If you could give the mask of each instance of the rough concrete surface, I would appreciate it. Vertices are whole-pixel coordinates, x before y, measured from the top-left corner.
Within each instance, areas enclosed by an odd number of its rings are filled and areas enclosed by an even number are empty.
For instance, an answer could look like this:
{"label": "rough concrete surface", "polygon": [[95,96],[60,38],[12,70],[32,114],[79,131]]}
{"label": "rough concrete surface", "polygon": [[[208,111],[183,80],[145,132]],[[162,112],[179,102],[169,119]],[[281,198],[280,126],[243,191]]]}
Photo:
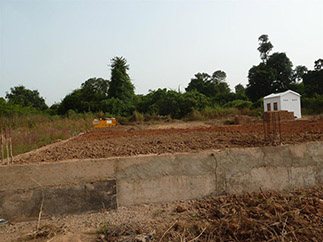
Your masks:
{"label": "rough concrete surface", "polygon": [[[81,210],[101,210],[104,206],[108,209],[116,207],[112,197],[116,196],[118,206],[127,206],[135,204],[170,201],[197,198],[205,196],[266,190],[274,190],[279,191],[294,188],[302,188],[322,184],[323,178],[323,142],[310,142],[301,144],[240,149],[216,150],[205,151],[198,153],[190,153],[155,155],[144,155],[140,156],[68,161],[53,163],[25,165],[18,165],[6,167],[0,167],[1,178],[0,183],[0,214],[18,218],[37,215],[39,210],[42,195],[41,191],[45,190],[44,209],[50,214],[76,213]],[[110,180],[116,181],[115,186],[111,185],[101,185],[105,182]],[[83,190],[82,186],[93,186],[95,188]],[[116,188],[116,194],[112,191]],[[98,184],[96,187],[91,183]]]}
{"label": "rough concrete surface", "polygon": [[36,218],[39,216],[40,211],[42,211],[42,216],[47,216],[71,214],[76,214],[88,211],[97,211],[101,209],[114,209],[117,207],[116,198],[116,180],[107,180],[105,181],[101,181],[71,185],[64,187],[51,187],[25,190],[21,190],[5,192],[0,192],[0,212],[1,216],[12,220],[20,220]]}

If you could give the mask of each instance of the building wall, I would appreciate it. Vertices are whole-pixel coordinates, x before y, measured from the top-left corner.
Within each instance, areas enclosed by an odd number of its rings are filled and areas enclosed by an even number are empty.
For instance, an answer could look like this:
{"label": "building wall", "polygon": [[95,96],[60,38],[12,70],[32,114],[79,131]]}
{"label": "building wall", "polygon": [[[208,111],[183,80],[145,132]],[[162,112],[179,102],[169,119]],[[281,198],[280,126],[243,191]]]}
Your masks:
{"label": "building wall", "polygon": [[296,118],[301,118],[301,109],[300,96],[298,96],[292,93],[288,93],[284,95],[272,98],[264,99],[264,112],[267,112],[267,104],[270,103],[271,105],[271,111],[275,110],[274,109],[274,103],[277,102],[278,104],[278,110],[286,110],[290,112],[294,112],[294,116],[298,117]]}
{"label": "building wall", "polygon": [[278,104],[278,110],[281,110],[280,97],[276,97],[272,98],[264,99],[264,110],[265,112],[269,111],[267,109],[267,104],[270,103],[271,105],[271,111],[275,110],[274,109],[274,105],[273,103],[277,102]]}
{"label": "building wall", "polygon": [[282,110],[287,110],[291,112],[294,112],[294,116],[298,117],[296,118],[301,118],[301,109],[300,100],[300,96],[295,95],[292,93],[288,93],[281,97],[281,106]]}

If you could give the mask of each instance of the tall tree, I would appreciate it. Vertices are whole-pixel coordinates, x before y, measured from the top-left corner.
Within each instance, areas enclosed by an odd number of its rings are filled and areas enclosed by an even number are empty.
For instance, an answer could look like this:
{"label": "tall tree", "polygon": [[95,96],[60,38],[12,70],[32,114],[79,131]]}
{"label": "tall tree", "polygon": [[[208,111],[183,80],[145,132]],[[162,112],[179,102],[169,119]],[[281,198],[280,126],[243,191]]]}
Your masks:
{"label": "tall tree", "polygon": [[306,66],[299,65],[297,66],[296,66],[293,72],[293,79],[297,82],[301,82],[303,80],[303,76],[308,72],[308,70]]}
{"label": "tall tree", "polygon": [[314,70],[317,71],[321,70],[323,67],[323,59],[319,59],[315,61],[314,64]]}
{"label": "tall tree", "polygon": [[269,40],[268,35],[264,34],[258,38],[259,44],[258,50],[260,53],[260,57],[264,63],[265,62],[266,62],[268,58],[269,52],[272,50],[273,46]]}
{"label": "tall tree", "polygon": [[187,92],[194,91],[194,90],[203,94],[208,97],[213,97],[218,94],[221,93],[225,94],[230,93],[230,89],[227,83],[225,82],[226,74],[224,71],[219,70],[214,72],[212,76],[206,73],[198,73],[194,75],[194,78],[192,78],[187,88],[185,89]]}
{"label": "tall tree", "polygon": [[292,67],[292,63],[285,53],[273,53],[272,55],[268,55],[273,46],[269,41],[267,35],[263,35],[259,37],[260,45],[258,48],[261,54],[261,58],[263,62],[257,66],[253,66],[249,71],[249,75],[248,76],[249,82],[247,86],[246,94],[252,101],[256,101],[260,98],[271,93],[284,91],[290,88],[295,82],[294,73]]}
{"label": "tall tree", "polygon": [[48,108],[43,97],[40,97],[39,91],[35,90],[30,90],[21,85],[22,86],[18,86],[11,88],[10,89],[10,93],[6,93],[6,97],[10,103],[17,104],[24,107],[32,107],[34,108],[42,111],[47,109]]}
{"label": "tall tree", "polygon": [[111,61],[111,79],[109,88],[108,93],[108,97],[111,98],[115,98],[120,100],[124,102],[131,102],[135,96],[134,91],[134,85],[133,85],[127,72],[129,70],[129,66],[127,63],[126,59],[123,57],[114,57]]}
{"label": "tall tree", "polygon": [[249,71],[248,78],[248,82],[246,90],[246,93],[250,100],[254,102],[258,100],[258,99],[267,95],[271,93],[273,89],[272,85],[275,79],[275,75],[273,71],[267,67],[264,63],[261,63],[257,66],[253,66]]}
{"label": "tall tree", "polygon": [[211,81],[215,83],[215,84],[219,84],[221,82],[225,81],[226,77],[226,73],[224,71],[218,70],[216,71],[212,74]]}
{"label": "tall tree", "polygon": [[289,58],[287,57],[285,53],[273,53],[268,59],[266,65],[266,67],[272,71],[273,71],[275,77],[273,82],[272,85],[272,92],[277,92],[286,91],[289,87],[289,86],[293,81],[293,71],[292,67],[293,65]]}

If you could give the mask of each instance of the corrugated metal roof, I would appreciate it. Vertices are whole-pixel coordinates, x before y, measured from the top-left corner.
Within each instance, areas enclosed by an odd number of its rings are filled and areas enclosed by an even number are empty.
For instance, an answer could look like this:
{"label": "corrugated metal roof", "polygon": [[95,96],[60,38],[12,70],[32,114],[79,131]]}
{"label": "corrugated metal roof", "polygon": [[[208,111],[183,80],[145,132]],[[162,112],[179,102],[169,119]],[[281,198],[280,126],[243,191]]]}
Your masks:
{"label": "corrugated metal roof", "polygon": [[280,93],[275,94],[273,93],[264,97],[264,99],[279,97],[283,96],[289,93],[291,93],[298,96],[302,96],[300,94],[291,90],[287,90],[287,91]]}

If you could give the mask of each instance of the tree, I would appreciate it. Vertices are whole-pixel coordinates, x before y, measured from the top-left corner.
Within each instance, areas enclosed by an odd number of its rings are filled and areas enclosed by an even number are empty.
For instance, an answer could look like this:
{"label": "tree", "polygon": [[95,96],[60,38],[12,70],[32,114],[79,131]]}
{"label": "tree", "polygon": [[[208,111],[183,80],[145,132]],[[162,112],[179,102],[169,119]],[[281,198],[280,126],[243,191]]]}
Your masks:
{"label": "tree", "polygon": [[303,80],[303,76],[308,72],[308,70],[306,66],[297,65],[299,66],[296,66],[293,72],[293,80],[295,80],[295,82],[301,82]]}
{"label": "tree", "polygon": [[272,50],[273,46],[269,40],[268,35],[264,34],[258,38],[259,44],[258,50],[260,53],[260,57],[264,63],[267,61],[269,53]]}
{"label": "tree", "polygon": [[275,75],[273,71],[273,70],[267,68],[267,66],[263,63],[261,63],[257,66],[253,66],[249,71],[248,78],[248,82],[246,90],[246,93],[250,100],[253,102],[257,101],[260,98],[270,94],[273,91],[272,86],[275,79]]}
{"label": "tree", "polygon": [[45,102],[44,98],[42,98],[37,90],[30,90],[21,85],[22,86],[18,86],[11,88],[10,89],[10,93],[6,93],[6,97],[10,103],[19,105],[23,107],[32,107],[38,110],[43,111],[47,109],[48,108]]}
{"label": "tree", "polygon": [[65,96],[61,103],[57,109],[58,114],[65,114],[69,110],[73,110],[76,112],[95,112],[102,111],[102,107],[101,102],[107,98],[109,86],[109,81],[102,78],[91,78],[81,84],[81,89],[76,89],[71,93]]}
{"label": "tree", "polygon": [[194,91],[194,90],[204,94],[208,93],[209,90],[207,90],[208,88],[208,83],[210,79],[210,75],[206,73],[199,73],[195,74],[188,85],[189,86],[185,89],[188,93],[190,91]]}
{"label": "tree", "polygon": [[235,93],[238,95],[244,95],[245,93],[245,89],[243,85],[241,84],[239,84],[235,86]]}
{"label": "tree", "polygon": [[289,86],[293,81],[293,77],[292,79],[293,72],[292,68],[293,64],[292,63],[286,55],[285,53],[273,53],[268,59],[266,64],[266,68],[269,70],[273,71],[275,77],[272,84],[272,92],[279,92],[286,91],[289,87]]}
{"label": "tree", "polygon": [[236,99],[242,100],[246,100],[248,99],[246,95],[246,88],[241,84],[239,84],[235,86],[235,91]]}
{"label": "tree", "polygon": [[225,82],[226,74],[224,71],[219,70],[214,72],[212,76],[206,73],[198,73],[194,75],[194,78],[192,78],[188,86],[185,90],[188,92],[192,91],[196,91],[203,94],[208,97],[213,97],[218,94],[221,93],[230,93],[230,89],[227,83]]}
{"label": "tree", "polygon": [[314,70],[317,71],[321,70],[323,67],[323,59],[319,59],[315,61],[314,64]]}
{"label": "tree", "polygon": [[271,93],[280,92],[284,91],[292,87],[295,82],[294,73],[292,67],[292,63],[285,53],[274,53],[268,57],[269,52],[273,46],[269,41],[267,35],[263,35],[259,37],[260,45],[258,48],[261,54],[261,59],[264,61],[257,66],[253,66],[249,71],[248,77],[249,81],[246,92],[251,101],[256,101],[260,98]]}
{"label": "tree", "polygon": [[129,69],[129,65],[127,65],[127,60],[123,57],[114,57],[111,61],[111,79],[109,88],[108,93],[108,97],[111,98],[115,98],[127,103],[132,101],[135,95],[134,92],[134,86],[131,82],[130,78],[127,72]]}
{"label": "tree", "polygon": [[304,88],[306,96],[311,97],[315,96],[316,94],[319,95],[323,95],[323,70],[313,70],[315,71],[310,71],[306,74],[305,74],[303,78]]}
{"label": "tree", "polygon": [[224,71],[218,70],[216,71],[212,74],[211,81],[216,84],[220,84],[218,83],[225,81],[226,77],[226,73]]}

